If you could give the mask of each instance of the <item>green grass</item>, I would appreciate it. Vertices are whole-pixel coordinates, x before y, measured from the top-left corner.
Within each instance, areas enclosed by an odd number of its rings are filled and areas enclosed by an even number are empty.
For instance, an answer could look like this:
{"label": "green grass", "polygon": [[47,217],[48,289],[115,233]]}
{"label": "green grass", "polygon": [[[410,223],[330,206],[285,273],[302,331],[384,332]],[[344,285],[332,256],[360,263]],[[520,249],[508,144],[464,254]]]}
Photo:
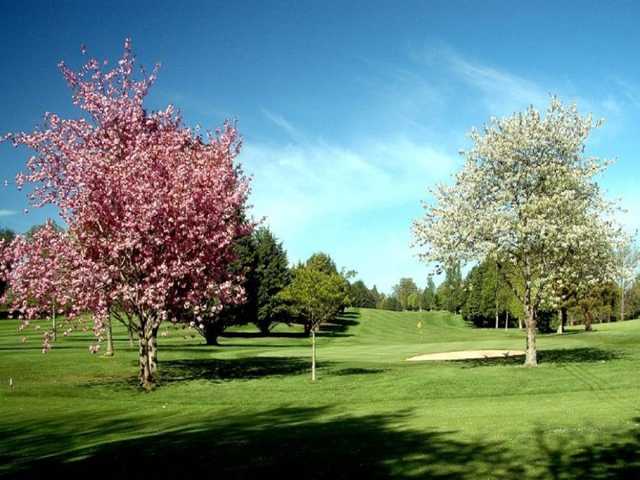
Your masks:
{"label": "green grass", "polygon": [[[188,331],[169,328],[167,337],[161,337],[159,350],[161,385],[149,394],[136,389],[136,349],[129,349],[124,330],[116,330],[116,357],[110,358],[88,354],[89,334],[75,334],[61,340],[50,354],[42,355],[37,331],[30,329],[23,344],[12,320],[0,322],[0,476],[34,478],[57,473],[71,477],[87,476],[128,478],[152,472],[155,478],[175,478],[202,475],[224,478],[252,478],[269,473],[286,478],[353,478],[357,473],[366,478],[622,478],[640,478],[640,430],[635,420],[640,414],[640,320],[595,326],[596,332],[571,331],[565,335],[539,336],[540,367],[528,370],[512,360],[408,363],[405,358],[420,353],[489,348],[524,349],[523,332],[470,329],[459,317],[444,313],[399,313],[364,309],[346,314],[334,325],[329,325],[318,340],[319,380],[312,384],[309,373],[310,342],[297,329],[279,326],[271,338],[261,338],[248,327],[237,329],[222,339],[220,347],[209,347]],[[9,392],[8,377],[14,378],[15,390]]]}

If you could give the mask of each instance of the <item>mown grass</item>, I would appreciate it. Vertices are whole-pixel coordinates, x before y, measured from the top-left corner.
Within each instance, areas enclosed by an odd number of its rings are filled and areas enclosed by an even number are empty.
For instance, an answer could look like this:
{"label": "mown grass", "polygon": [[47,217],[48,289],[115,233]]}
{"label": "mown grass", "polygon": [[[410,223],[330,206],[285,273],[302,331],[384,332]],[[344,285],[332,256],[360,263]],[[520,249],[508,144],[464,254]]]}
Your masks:
{"label": "mown grass", "polygon": [[[335,324],[326,326],[319,340],[319,381],[312,383],[309,377],[310,342],[295,328],[279,326],[270,338],[261,338],[249,326],[235,330],[221,340],[222,346],[209,347],[188,331],[169,328],[160,340],[161,385],[152,393],[142,393],[136,386],[136,349],[130,349],[123,329],[116,330],[116,357],[110,358],[88,354],[89,334],[75,334],[60,341],[49,355],[41,354],[37,331],[31,330],[22,344],[15,321],[0,320],[0,476],[31,478],[52,475],[129,478],[141,474],[162,478],[204,475],[226,478],[252,478],[269,473],[286,478],[352,478],[355,474],[371,478],[640,478],[640,430],[635,419],[640,417],[640,320],[596,326],[596,332],[571,331],[567,334],[539,337],[541,366],[530,370],[511,360],[411,363],[403,361],[414,354],[482,348],[523,349],[523,332],[470,329],[459,317],[444,313],[399,313],[364,309],[347,313]],[[9,391],[9,377],[14,378],[14,391]]]}

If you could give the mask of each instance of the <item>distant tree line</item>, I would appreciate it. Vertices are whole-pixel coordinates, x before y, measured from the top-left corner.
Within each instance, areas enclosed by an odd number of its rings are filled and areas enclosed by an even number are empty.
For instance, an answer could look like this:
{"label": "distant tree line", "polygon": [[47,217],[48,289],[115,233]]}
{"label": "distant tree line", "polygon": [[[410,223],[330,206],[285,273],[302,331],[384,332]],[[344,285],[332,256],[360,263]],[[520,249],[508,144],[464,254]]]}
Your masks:
{"label": "distant tree line", "polygon": [[[524,313],[522,304],[514,294],[508,283],[515,281],[499,262],[488,260],[474,266],[464,277],[459,266],[446,269],[443,281],[436,287],[433,278],[429,277],[425,288],[421,290],[412,278],[401,278],[388,295],[378,292],[375,286],[369,290],[361,279],[351,285],[353,306],[398,311],[418,311],[441,310],[461,315],[467,321],[479,328],[524,328]],[[583,325],[589,331],[593,324],[640,317],[640,275],[624,283],[606,282],[599,284],[590,284],[580,290],[576,284],[564,289],[569,291],[558,308],[545,307],[537,312],[538,330],[547,333],[553,331],[562,332],[567,325]]]}
{"label": "distant tree line", "polygon": [[[225,306],[214,318],[202,323],[193,322],[194,327],[210,345],[215,345],[226,329],[232,326],[252,324],[265,336],[279,323],[302,326],[306,335],[316,331],[321,323],[329,321],[348,307],[381,309],[395,311],[421,311],[442,310],[462,315],[465,320],[480,328],[510,328],[523,326],[523,307],[505,280],[510,274],[501,270],[496,261],[488,260],[474,266],[464,277],[458,265],[444,271],[444,279],[437,287],[432,276],[428,277],[425,288],[421,290],[412,278],[402,277],[389,294],[379,292],[376,285],[369,289],[363,280],[353,280],[356,272],[338,269],[334,261],[327,253],[319,252],[290,268],[285,248],[267,227],[260,227],[250,235],[238,239],[235,246],[236,260],[230,267],[234,272],[244,277],[245,302],[241,304]],[[588,292],[578,297],[569,295],[559,309],[538,311],[538,330],[547,332],[557,329],[561,331],[568,324],[584,324],[588,330],[593,323],[619,321],[622,313],[628,318],[637,318],[640,314],[640,276],[629,280],[629,275],[618,282],[591,286]],[[8,229],[0,229],[0,239],[10,243],[16,234]],[[44,225],[35,225],[24,234],[30,240]],[[627,248],[623,261],[637,264],[639,255],[630,255]],[[0,282],[0,296],[6,288],[5,282]],[[53,222],[54,229],[63,230]]]}

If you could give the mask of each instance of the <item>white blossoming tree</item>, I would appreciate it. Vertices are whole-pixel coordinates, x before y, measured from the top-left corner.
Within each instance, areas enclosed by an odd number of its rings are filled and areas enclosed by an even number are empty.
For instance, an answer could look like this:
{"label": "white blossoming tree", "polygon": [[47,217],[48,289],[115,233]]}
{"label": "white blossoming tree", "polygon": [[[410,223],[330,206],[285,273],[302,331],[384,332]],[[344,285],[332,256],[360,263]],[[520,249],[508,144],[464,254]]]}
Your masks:
{"label": "white blossoming tree", "polygon": [[565,106],[554,96],[544,115],[532,107],[503,119],[492,119],[481,131],[471,130],[472,147],[463,153],[466,162],[452,185],[438,185],[433,192],[434,201],[424,204],[425,216],[413,224],[414,245],[421,249],[419,256],[424,261],[437,264],[439,268],[459,262],[481,261],[490,258],[500,262],[510,274],[504,278],[524,307],[527,333],[525,366],[537,366],[536,333],[536,311],[558,302],[558,278],[571,279],[573,265],[571,253],[594,232],[594,228],[607,227],[612,223],[604,220],[611,207],[603,198],[595,178],[609,164],[605,161],[585,155],[585,143],[591,131],[601,125],[590,116],[581,116],[575,105]]}
{"label": "white blossoming tree", "polygon": [[615,271],[616,282],[620,290],[620,320],[624,322],[625,316],[625,308],[626,292],[629,286],[637,276],[640,263],[640,251],[636,243],[635,236],[623,235],[616,244],[615,251],[615,263],[616,273]]}
{"label": "white blossoming tree", "polygon": [[[617,271],[616,267],[615,246],[623,234],[620,229],[611,218],[610,220],[601,211],[601,215],[593,215],[581,227],[583,233],[564,251],[553,268],[554,277],[551,283],[552,292],[551,301],[547,308],[559,308],[559,318],[558,333],[563,333],[567,318],[567,310],[572,305],[582,305],[584,310],[589,304],[588,299],[601,291],[606,285],[615,281]],[[585,330],[591,330],[591,311],[585,311]]]}

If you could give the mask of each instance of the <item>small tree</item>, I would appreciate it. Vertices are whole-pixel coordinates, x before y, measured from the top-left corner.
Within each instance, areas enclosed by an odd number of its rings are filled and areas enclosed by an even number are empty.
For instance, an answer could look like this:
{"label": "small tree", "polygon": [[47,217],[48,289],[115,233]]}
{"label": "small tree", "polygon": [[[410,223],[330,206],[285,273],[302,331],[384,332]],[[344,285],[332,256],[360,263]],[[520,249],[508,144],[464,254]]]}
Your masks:
{"label": "small tree", "polygon": [[466,159],[464,167],[456,176],[453,186],[440,185],[434,192],[435,203],[425,204],[426,216],[414,223],[414,236],[417,245],[427,249],[420,254],[423,260],[453,267],[460,261],[481,261],[486,258],[505,263],[519,282],[511,288],[524,307],[527,331],[525,366],[537,365],[536,330],[536,313],[542,305],[553,301],[554,293],[551,284],[554,277],[562,273],[564,266],[562,259],[570,248],[589,231],[591,219],[610,209],[601,196],[594,177],[606,167],[606,162],[584,155],[585,143],[592,129],[600,125],[589,116],[581,117],[575,106],[566,107],[553,97],[544,116],[531,106],[524,112],[502,119],[493,119],[480,131],[471,131],[472,148],[464,153]]}
{"label": "small tree", "polygon": [[337,275],[341,280],[341,286],[343,293],[343,301],[340,307],[339,311],[344,311],[347,307],[351,306],[350,289],[349,280],[355,276],[358,273],[352,270],[348,271],[343,267],[339,272],[335,263],[328,253],[321,252],[316,252],[305,262],[305,266],[329,275]]}
{"label": "small tree", "polygon": [[310,332],[312,339],[312,381],[316,381],[316,333],[320,325],[336,317],[344,302],[344,286],[342,277],[336,273],[329,274],[315,268],[311,266],[299,266],[294,270],[292,282],[279,293],[280,298],[289,305],[294,312],[294,316],[302,318],[304,322],[305,332]]}

